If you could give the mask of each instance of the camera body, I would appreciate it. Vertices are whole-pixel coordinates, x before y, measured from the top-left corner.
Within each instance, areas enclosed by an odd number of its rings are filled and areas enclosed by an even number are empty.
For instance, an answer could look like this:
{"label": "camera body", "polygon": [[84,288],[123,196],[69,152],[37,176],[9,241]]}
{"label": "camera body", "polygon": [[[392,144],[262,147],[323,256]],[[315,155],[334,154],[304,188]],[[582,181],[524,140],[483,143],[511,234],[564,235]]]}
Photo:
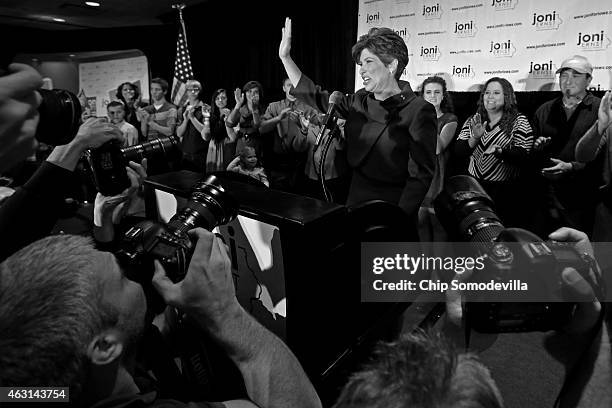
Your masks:
{"label": "camera body", "polygon": [[566,267],[575,268],[584,278],[588,275],[590,266],[571,244],[546,242],[536,235],[523,229],[513,228],[506,229],[493,209],[495,204],[475,179],[469,176],[461,175],[448,179],[443,190],[434,201],[436,213],[452,240],[473,243],[475,252],[486,260],[486,267],[479,271],[475,270],[470,278],[470,282],[509,282],[513,280],[529,282],[529,291],[538,295],[537,301],[519,301],[520,295],[508,293],[485,294],[469,293],[466,306],[466,318],[469,326],[480,332],[490,333],[536,331],[545,331],[562,327],[571,318],[575,305],[565,298],[561,274]]}
{"label": "camera body", "polygon": [[122,147],[121,141],[115,140],[111,140],[98,148],[89,150],[86,154],[86,158],[88,166],[91,170],[94,184],[99,192],[106,196],[110,196],[119,194],[131,185],[125,169],[129,161],[141,162],[143,158],[163,157],[170,158],[173,154],[179,150],[180,140],[179,136],[171,136],[169,137],[155,139],[151,141],[128,147]]}
{"label": "camera body", "polygon": [[129,270],[140,275],[133,280],[148,281],[152,276],[152,261],[157,260],[162,264],[169,278],[175,283],[181,281],[185,276],[193,250],[193,244],[186,233],[179,233],[158,222],[148,220],[142,222],[131,228],[124,235],[121,242],[121,249],[116,256],[122,261],[122,265],[127,265]]}
{"label": "camera body", "polygon": [[509,299],[503,301],[504,294],[484,295],[480,292],[471,293],[467,296],[466,311],[467,324],[476,330],[485,333],[546,331],[560,328],[567,324],[572,315],[575,304],[564,297],[564,284],[561,278],[562,271],[569,267],[576,269],[583,276],[587,276],[590,266],[576,250],[573,246],[565,243],[545,242],[531,232],[521,229],[510,228],[501,230],[485,251],[479,250],[479,255],[485,255],[485,269],[475,270],[471,277],[471,282],[511,282],[515,280],[519,282],[528,282],[530,293],[538,294],[538,302],[518,302],[519,293],[507,293]]}
{"label": "camera body", "polygon": [[146,220],[130,228],[124,235],[120,243],[120,249],[115,254],[130,279],[143,283],[150,282],[153,272],[153,260],[158,260],[163,266],[169,278],[175,283],[181,281],[185,277],[194,248],[193,244],[187,232],[195,227],[201,227],[210,231],[219,225],[226,224],[237,216],[238,206],[234,199],[220,184],[213,174],[195,185],[186,206],[179,211],[166,225],[156,221]]}
{"label": "camera body", "polygon": [[123,153],[121,140],[111,140],[98,148],[89,150],[85,156],[92,175],[94,184],[97,190],[102,194],[106,196],[111,196],[119,194],[131,185],[125,169],[127,162]]}

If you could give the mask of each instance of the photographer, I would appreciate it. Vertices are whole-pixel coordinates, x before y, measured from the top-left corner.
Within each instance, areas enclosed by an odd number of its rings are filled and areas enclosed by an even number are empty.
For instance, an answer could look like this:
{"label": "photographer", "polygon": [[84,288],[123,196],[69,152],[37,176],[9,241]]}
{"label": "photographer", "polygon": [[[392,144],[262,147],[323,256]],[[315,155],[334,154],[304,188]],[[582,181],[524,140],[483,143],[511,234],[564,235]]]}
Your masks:
{"label": "photographer", "polygon": [[[601,272],[590,269],[589,283],[573,268],[565,268],[561,274],[566,299],[578,300],[569,323],[560,330],[543,332],[485,334],[476,332],[465,326],[466,320],[464,305],[465,298],[461,292],[452,290],[446,292],[446,320],[442,331],[459,346],[478,352],[483,363],[489,367],[508,407],[521,406],[553,406],[555,394],[563,407],[578,407],[609,406],[611,394],[607,391],[603,392],[602,384],[610,378],[610,343],[607,326],[602,324],[602,306],[595,294],[598,290],[595,276]],[[579,253],[593,256],[593,250],[585,233],[569,228],[561,228],[550,234],[549,238],[554,241],[573,243]],[[468,281],[470,277],[468,272],[456,277],[461,281]],[[607,404],[595,402],[606,400]],[[559,373],[565,373],[565,378]]]}
{"label": "photographer", "polygon": [[[19,251],[0,265],[0,318],[3,328],[0,332],[0,385],[5,386],[70,386],[70,400],[77,406],[132,406],[188,406],[178,401],[159,400],[156,392],[144,393],[136,384],[132,371],[136,347],[143,330],[146,304],[142,287],[126,278],[113,255],[95,250],[86,238],[74,236],[52,236],[39,241]],[[239,304],[236,298],[227,248],[215,235],[202,229],[195,229],[189,233],[197,243],[185,279],[177,284],[170,281],[161,265],[156,263],[153,283],[168,304],[187,314],[223,348],[241,372],[251,403],[244,401],[229,401],[222,405],[198,402],[198,406],[250,407],[256,404],[260,407],[320,407],[319,399],[297,360],[284,343],[254,320]]]}
{"label": "photographer", "polygon": [[48,234],[53,227],[64,204],[64,198],[78,182],[74,173],[75,168],[80,158],[85,150],[98,147],[112,139],[123,140],[123,135],[117,127],[109,123],[103,118],[89,118],[82,124],[73,140],[68,144],[55,147],[49,156],[27,183],[18,189],[0,208],[0,230],[2,234],[0,240],[0,261],[20,248]]}

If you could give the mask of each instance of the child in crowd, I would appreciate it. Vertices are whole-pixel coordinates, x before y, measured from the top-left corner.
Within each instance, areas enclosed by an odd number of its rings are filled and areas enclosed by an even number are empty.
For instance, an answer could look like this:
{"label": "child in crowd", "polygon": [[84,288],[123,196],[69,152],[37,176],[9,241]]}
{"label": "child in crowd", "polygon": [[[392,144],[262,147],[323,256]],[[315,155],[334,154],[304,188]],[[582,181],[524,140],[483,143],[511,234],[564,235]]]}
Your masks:
{"label": "child in crowd", "polygon": [[136,128],[129,123],[125,121],[125,108],[122,102],[116,101],[111,101],[107,106],[107,112],[110,122],[118,127],[121,131],[124,137],[123,143],[123,147],[126,147],[134,145],[138,143],[138,132]]}
{"label": "child in crowd", "polygon": [[228,165],[227,170],[247,175],[261,182],[269,188],[269,183],[263,167],[259,166],[255,150],[252,146],[243,145],[239,150],[239,155]]}

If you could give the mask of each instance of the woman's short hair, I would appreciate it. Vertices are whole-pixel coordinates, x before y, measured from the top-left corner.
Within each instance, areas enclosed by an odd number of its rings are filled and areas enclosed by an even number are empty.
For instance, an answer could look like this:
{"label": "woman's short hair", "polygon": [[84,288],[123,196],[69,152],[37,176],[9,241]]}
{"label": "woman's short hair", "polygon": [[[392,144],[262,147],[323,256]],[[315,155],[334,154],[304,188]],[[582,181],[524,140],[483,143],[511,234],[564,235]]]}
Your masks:
{"label": "woman's short hair", "polygon": [[355,62],[359,64],[359,59],[363,50],[367,49],[378,57],[385,65],[389,65],[395,58],[399,62],[395,74],[396,81],[399,80],[405,68],[409,61],[407,46],[401,36],[391,29],[384,27],[378,28],[371,28],[368,33],[360,37],[358,41],[352,48],[352,57]]}
{"label": "woman's short hair", "polygon": [[421,93],[423,97],[425,93],[425,86],[432,83],[442,85],[442,94],[443,98],[440,107],[441,111],[445,113],[449,112],[453,112],[454,110],[453,104],[449,94],[448,94],[446,82],[442,77],[438,76],[430,76],[424,80],[421,86]]}

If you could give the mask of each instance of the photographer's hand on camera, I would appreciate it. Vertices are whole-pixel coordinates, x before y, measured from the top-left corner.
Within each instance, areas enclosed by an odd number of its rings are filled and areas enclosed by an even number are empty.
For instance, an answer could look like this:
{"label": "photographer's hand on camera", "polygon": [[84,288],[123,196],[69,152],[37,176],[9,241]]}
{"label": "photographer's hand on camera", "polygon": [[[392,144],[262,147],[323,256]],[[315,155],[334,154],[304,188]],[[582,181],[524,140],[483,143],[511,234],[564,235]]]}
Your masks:
{"label": "photographer's hand on camera", "polygon": [[236,298],[228,250],[224,243],[212,233],[200,228],[189,231],[191,237],[197,239],[196,247],[184,279],[176,284],[169,279],[160,263],[155,260],[155,272],[152,283],[168,304],[178,308],[200,324],[226,352],[241,372],[249,397],[257,406],[320,407],[321,403],[315,391],[296,358],[282,341],[262,326],[241,307]]}
{"label": "photographer's hand on camera", "polygon": [[[565,363],[567,368],[566,381],[559,397],[559,407],[577,407],[610,406],[611,396],[608,390],[610,381],[612,356],[610,346],[610,339],[607,325],[602,323],[603,308],[597,296],[602,296],[602,288],[598,285],[601,272],[594,260],[586,278],[573,268],[565,268],[562,272],[562,279],[571,301],[577,303],[570,322],[547,346],[549,353]],[[585,233],[569,228],[562,228],[548,235],[550,239],[559,242],[573,243],[576,250],[588,258],[592,259],[593,249]]]}
{"label": "photographer's hand on camera", "polygon": [[23,64],[11,64],[8,68],[9,74],[0,77],[0,172],[8,169],[34,153],[36,144],[34,138],[39,118],[37,109],[41,101],[40,95],[34,91],[42,86],[42,78],[34,68]]}
{"label": "photographer's hand on camera", "polygon": [[231,275],[231,265],[226,248],[222,241],[213,234],[201,228],[197,228],[188,232],[191,237],[198,240],[187,272],[183,280],[175,284],[167,277],[161,264],[156,261],[155,272],[153,282],[159,292],[167,303],[187,313],[205,327],[216,327],[223,323],[227,318],[231,318],[243,312],[236,298]]}
{"label": "photographer's hand on camera", "polygon": [[[600,290],[603,288],[596,288],[599,278],[600,270],[594,262],[590,269],[588,282],[573,268],[565,268],[562,272],[562,279],[568,292],[569,301],[578,301],[571,321],[565,329],[567,332],[581,335],[588,332],[595,327],[599,320],[602,307],[595,294],[596,289]],[[585,233],[571,228],[563,227],[550,234],[549,237],[552,241],[572,243],[577,251],[587,257],[593,258],[593,249]]]}
{"label": "photographer's hand on camera", "polygon": [[99,147],[105,143],[114,139],[123,141],[124,137],[120,129],[103,118],[95,118],[93,117],[86,120],[79,129],[77,134],[73,140],[66,145],[55,147],[47,159],[51,163],[71,171],[75,169],[78,162],[82,154],[88,149]]}

